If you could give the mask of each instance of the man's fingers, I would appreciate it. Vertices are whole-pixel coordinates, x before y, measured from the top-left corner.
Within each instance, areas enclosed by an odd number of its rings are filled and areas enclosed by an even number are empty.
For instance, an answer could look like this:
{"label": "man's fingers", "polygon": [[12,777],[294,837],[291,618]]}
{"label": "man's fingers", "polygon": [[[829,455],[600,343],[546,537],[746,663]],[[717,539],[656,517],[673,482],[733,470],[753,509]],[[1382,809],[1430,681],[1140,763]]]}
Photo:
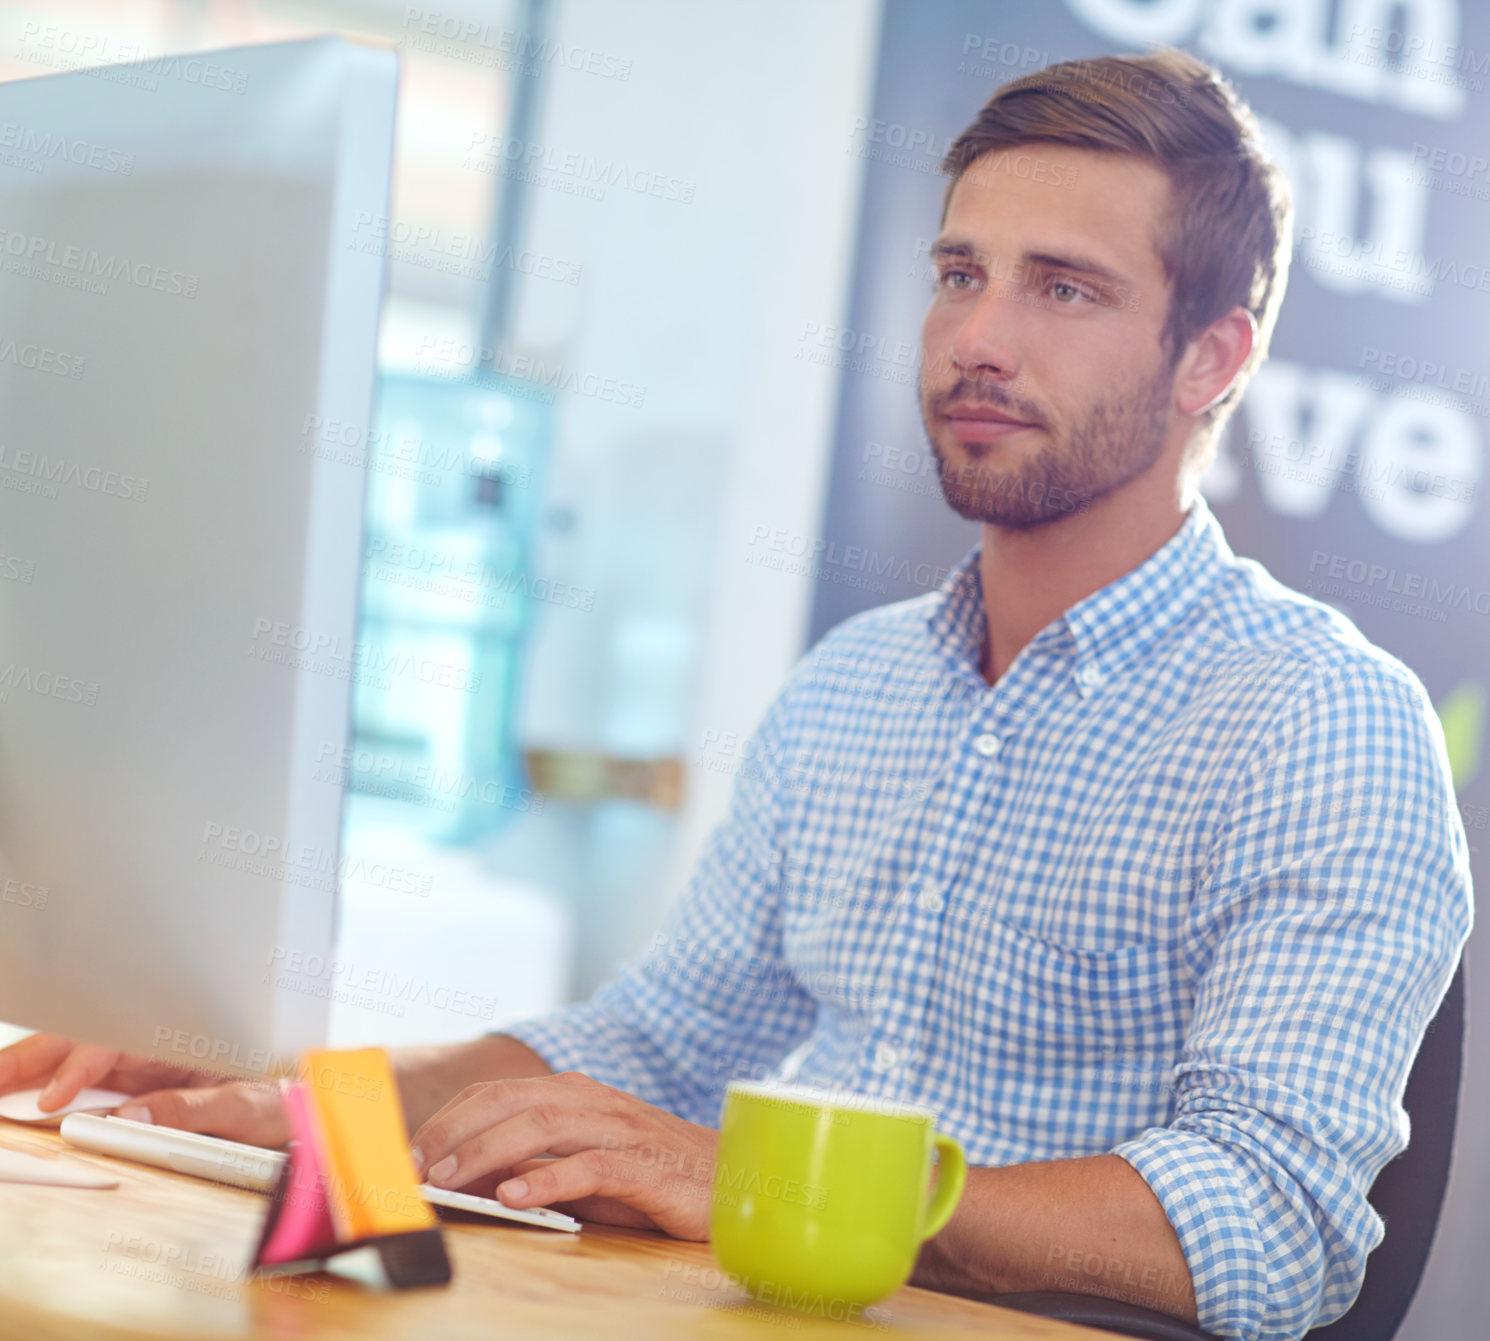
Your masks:
{"label": "man's fingers", "polygon": [[524,1209],[541,1206],[556,1208],[583,1219],[641,1228],[659,1228],[658,1222],[648,1210],[653,1208],[649,1190],[617,1169],[612,1158],[598,1150],[590,1149],[566,1158],[541,1161],[515,1169],[512,1177],[498,1185],[495,1196],[506,1206]]}
{"label": "man's fingers", "polygon": [[25,1087],[54,1073],[59,1065],[76,1046],[71,1040],[48,1034],[32,1034],[0,1051],[0,1094]]}
{"label": "man's fingers", "polygon": [[596,1196],[616,1196],[617,1190],[612,1186],[604,1153],[592,1148],[564,1158],[546,1161],[499,1185],[496,1195],[503,1203],[514,1208],[551,1205],[556,1202],[573,1202]]}
{"label": "man's fingers", "polygon": [[142,1093],[155,1089],[185,1087],[198,1084],[223,1084],[224,1077],[195,1072],[188,1068],[168,1064],[129,1054],[121,1054],[112,1074],[108,1079],[108,1086],[129,1093]]}
{"label": "man's fingers", "polygon": [[[578,1198],[572,1201],[551,1203],[552,1208],[580,1219],[599,1223],[654,1230],[660,1228],[650,1215],[615,1198],[594,1196]],[[456,1189],[467,1194],[496,1200],[496,1186],[526,1174],[532,1169],[543,1168],[555,1161],[547,1158],[520,1161],[511,1168],[497,1170]]]}
{"label": "man's fingers", "polygon": [[139,1096],[117,1110],[118,1116],[152,1122],[157,1125],[217,1136],[259,1146],[278,1147],[288,1142],[289,1133],[279,1092],[275,1086],[253,1082],[233,1082],[212,1087],[161,1090]]}
{"label": "man's fingers", "polygon": [[62,1060],[37,1101],[39,1107],[47,1111],[54,1111],[73,1099],[82,1089],[100,1084],[113,1070],[121,1054],[117,1050],[91,1045],[81,1044],[74,1047]]}
{"label": "man's fingers", "polygon": [[563,1077],[545,1077],[487,1082],[467,1087],[425,1122],[414,1135],[411,1143],[420,1172],[433,1167],[479,1133],[537,1105],[552,1110],[568,1106],[599,1114],[605,1101],[603,1096],[617,1093],[583,1077],[584,1086],[571,1082],[556,1084]]}
{"label": "man's fingers", "polygon": [[82,1088],[92,1085],[134,1093],[169,1085],[191,1083],[192,1071],[94,1045],[80,1044],[57,1035],[35,1033],[0,1051],[0,1093],[41,1085],[44,1089],[38,1101],[47,1111],[55,1111],[76,1096]]}
{"label": "man's fingers", "polygon": [[608,1114],[541,1103],[484,1129],[443,1156],[427,1151],[422,1158],[429,1159],[427,1181],[440,1186],[458,1186],[495,1170],[507,1168],[546,1153],[562,1156],[571,1155],[609,1139],[614,1144],[620,1143],[621,1129],[619,1121]]}
{"label": "man's fingers", "polygon": [[709,1198],[707,1190],[683,1178],[645,1176],[626,1159],[624,1151],[589,1148],[568,1156],[521,1168],[496,1186],[496,1199],[517,1210],[541,1206],[559,1207],[581,1218],[616,1224],[655,1228],[679,1238],[702,1241],[708,1238]]}

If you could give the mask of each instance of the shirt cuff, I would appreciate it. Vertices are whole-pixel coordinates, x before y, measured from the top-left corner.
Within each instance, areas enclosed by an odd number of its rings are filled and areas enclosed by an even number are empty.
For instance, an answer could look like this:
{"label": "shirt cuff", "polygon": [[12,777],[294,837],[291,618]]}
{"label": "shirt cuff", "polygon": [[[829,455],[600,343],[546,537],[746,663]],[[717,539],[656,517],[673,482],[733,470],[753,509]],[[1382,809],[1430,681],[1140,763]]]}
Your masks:
{"label": "shirt cuff", "polygon": [[711,1126],[717,1125],[718,1112],[701,1113],[698,1093],[679,1082],[670,1061],[645,1034],[632,1027],[595,1001],[568,1006],[552,1013],[503,1026],[499,1032],[514,1037],[537,1053],[554,1072],[580,1071],[591,1078],[627,1092],[690,1121]]}
{"label": "shirt cuff", "polygon": [[[596,1054],[593,1044],[593,1030],[585,1029],[583,1020],[574,1017],[580,1015],[581,1007],[553,1012],[544,1016],[532,1017],[502,1026],[498,1033],[517,1039],[536,1052],[555,1073],[567,1071],[588,1071],[587,1056]],[[587,1051],[585,1035],[590,1035],[591,1046]]]}
{"label": "shirt cuff", "polygon": [[1256,1223],[1260,1210],[1246,1193],[1233,1157],[1206,1136],[1173,1128],[1150,1128],[1113,1150],[1142,1176],[1160,1202],[1177,1237],[1191,1273],[1200,1328],[1237,1341],[1257,1341],[1265,1335],[1262,1329],[1268,1301],[1268,1264]]}

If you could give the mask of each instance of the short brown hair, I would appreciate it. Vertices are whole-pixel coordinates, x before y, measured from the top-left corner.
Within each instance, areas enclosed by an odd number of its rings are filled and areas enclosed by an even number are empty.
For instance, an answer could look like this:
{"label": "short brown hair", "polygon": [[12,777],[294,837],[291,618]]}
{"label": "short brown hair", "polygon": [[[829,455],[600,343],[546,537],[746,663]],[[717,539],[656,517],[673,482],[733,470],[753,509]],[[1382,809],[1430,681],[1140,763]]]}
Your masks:
{"label": "short brown hair", "polygon": [[1160,168],[1171,182],[1172,208],[1156,247],[1172,292],[1162,339],[1172,362],[1192,337],[1239,304],[1251,312],[1257,323],[1258,341],[1233,390],[1210,420],[1218,427],[1266,352],[1286,284],[1293,211],[1285,180],[1264,146],[1255,117],[1216,70],[1186,52],[1166,49],[1145,56],[1113,56],[1062,62],[1015,79],[997,91],[947,151],[941,169],[951,175],[943,205],[943,220],[957,182],[977,158],[991,151],[1041,142],[1141,158]]}

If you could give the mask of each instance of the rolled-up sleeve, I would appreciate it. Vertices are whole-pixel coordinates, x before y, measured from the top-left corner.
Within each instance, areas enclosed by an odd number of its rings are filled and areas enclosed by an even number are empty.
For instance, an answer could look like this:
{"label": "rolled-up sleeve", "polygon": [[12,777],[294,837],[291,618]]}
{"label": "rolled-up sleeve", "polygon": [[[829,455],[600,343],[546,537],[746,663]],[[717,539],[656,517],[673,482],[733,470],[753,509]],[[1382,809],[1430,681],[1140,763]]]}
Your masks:
{"label": "rolled-up sleeve", "polygon": [[780,900],[784,863],[779,844],[780,769],[789,714],[789,690],[776,700],[749,746],[743,750],[728,817],[712,834],[697,868],[645,956],[624,969],[589,1000],[503,1029],[535,1050],[555,1070],[581,1070],[694,1122],[715,1125],[725,1084],[735,1076],[768,1075],[810,1031],[817,1006],[783,959]]}
{"label": "rolled-up sleeve", "polygon": [[1115,1149],[1146,1179],[1170,1218],[1191,1271],[1202,1328],[1241,1341],[1281,1341],[1336,1318],[1353,1303],[1384,1226],[1366,1199],[1377,1174],[1408,1142],[1402,1099],[1412,1060],[1451,979],[1473,919],[1468,857],[1441,730],[1421,686],[1403,668],[1364,657],[1301,681],[1231,797],[1187,925],[1184,965],[1194,984],[1194,1011],[1173,1077],[1175,1101],[1170,1125],[1148,1129]]}

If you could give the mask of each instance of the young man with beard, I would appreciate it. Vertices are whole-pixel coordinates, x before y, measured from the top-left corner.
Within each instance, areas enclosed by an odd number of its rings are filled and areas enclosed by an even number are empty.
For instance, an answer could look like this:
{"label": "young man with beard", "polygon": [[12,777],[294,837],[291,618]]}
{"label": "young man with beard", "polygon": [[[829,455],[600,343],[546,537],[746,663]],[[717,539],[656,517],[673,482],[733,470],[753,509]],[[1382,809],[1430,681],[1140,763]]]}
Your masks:
{"label": "young man with beard", "polygon": [[[1400,1094],[1423,1033],[1449,982],[1471,922],[1468,862],[1440,729],[1417,678],[1338,615],[1233,556],[1195,483],[1268,340],[1284,288],[1291,229],[1286,191],[1248,112],[1207,66],[1175,52],[1060,64],[1005,85],[955,143],[923,341],[922,408],[949,504],[982,527],[981,544],[940,591],[847,620],[808,656],[767,715],[730,810],[652,951],[585,1003],[472,1044],[394,1054],[418,1159],[433,1182],[459,1186],[500,1178],[502,1199],[705,1238],[718,1104],[731,1077],[768,1076],[930,1105],[976,1166],[954,1219],[923,1251],[916,1282],[965,1294],[1038,1288],[1114,1289],[1083,1264],[1119,1260],[1127,1296],[1233,1338],[1291,1338],[1347,1309],[1383,1227],[1365,1197],[1378,1171],[1407,1141]],[[263,1086],[209,1084],[48,1036],[0,1053],[0,1089],[51,1075],[54,1105],[88,1082],[127,1087],[154,1121],[272,1144],[284,1135],[276,1100]],[[904,786],[851,787],[869,773]]]}

